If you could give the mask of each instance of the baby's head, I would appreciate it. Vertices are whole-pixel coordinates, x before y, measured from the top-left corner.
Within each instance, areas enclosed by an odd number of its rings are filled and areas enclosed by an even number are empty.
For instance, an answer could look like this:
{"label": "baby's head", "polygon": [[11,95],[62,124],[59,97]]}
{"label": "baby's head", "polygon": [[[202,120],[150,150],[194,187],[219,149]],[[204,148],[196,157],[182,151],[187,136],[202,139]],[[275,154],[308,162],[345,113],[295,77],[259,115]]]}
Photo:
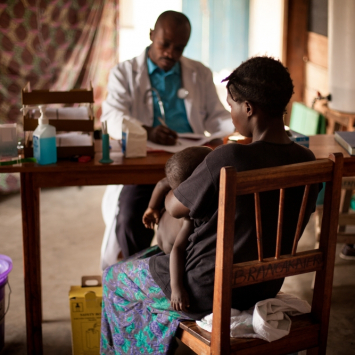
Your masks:
{"label": "baby's head", "polygon": [[293,93],[293,84],[289,73],[286,67],[279,61],[269,57],[264,56],[260,57],[253,57],[244,62],[227,77],[222,81],[228,81],[227,86],[228,92],[232,99],[237,102],[248,101],[258,106],[267,114],[271,117],[282,117],[288,103]]}
{"label": "baby's head", "polygon": [[213,149],[203,146],[198,147],[189,147],[179,152],[174,154],[167,162],[165,166],[165,171],[168,182],[171,188],[174,189],[177,187],[191,175],[195,169]]}

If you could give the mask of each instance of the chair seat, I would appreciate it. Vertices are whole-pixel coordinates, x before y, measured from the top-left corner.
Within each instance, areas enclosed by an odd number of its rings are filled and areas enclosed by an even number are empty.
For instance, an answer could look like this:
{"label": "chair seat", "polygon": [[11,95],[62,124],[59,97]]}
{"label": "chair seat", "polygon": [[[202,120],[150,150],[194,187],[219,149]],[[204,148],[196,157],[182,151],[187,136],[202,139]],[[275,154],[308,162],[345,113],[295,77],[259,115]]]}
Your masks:
{"label": "chair seat", "polygon": [[[290,345],[294,346],[294,351],[298,351],[316,346],[317,347],[320,325],[313,321],[311,314],[305,314],[295,317],[291,317],[292,323],[290,334],[276,341],[268,342],[260,339],[248,338],[230,338],[231,353],[244,354],[284,354],[284,351],[286,344],[289,350]],[[197,326],[196,321],[185,321],[180,323],[180,329],[178,330],[177,337],[194,351],[198,353],[206,354],[210,354],[211,333]]]}

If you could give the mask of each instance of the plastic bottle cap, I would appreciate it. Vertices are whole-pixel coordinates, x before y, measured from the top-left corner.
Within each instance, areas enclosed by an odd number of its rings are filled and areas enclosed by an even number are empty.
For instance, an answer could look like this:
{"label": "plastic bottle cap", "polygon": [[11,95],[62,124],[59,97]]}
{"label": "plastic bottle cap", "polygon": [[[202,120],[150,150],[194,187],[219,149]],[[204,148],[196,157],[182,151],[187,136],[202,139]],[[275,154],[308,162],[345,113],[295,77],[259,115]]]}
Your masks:
{"label": "plastic bottle cap", "polygon": [[49,122],[48,118],[45,115],[45,106],[43,105],[39,105],[39,108],[41,115],[38,120],[39,125],[46,124],[50,123]]}
{"label": "plastic bottle cap", "polygon": [[81,156],[78,158],[78,162],[83,163],[89,162],[91,159],[91,157],[89,156]]}
{"label": "plastic bottle cap", "polygon": [[39,123],[40,125],[44,124],[48,124],[49,122],[48,118],[44,117],[46,118],[39,119]]}

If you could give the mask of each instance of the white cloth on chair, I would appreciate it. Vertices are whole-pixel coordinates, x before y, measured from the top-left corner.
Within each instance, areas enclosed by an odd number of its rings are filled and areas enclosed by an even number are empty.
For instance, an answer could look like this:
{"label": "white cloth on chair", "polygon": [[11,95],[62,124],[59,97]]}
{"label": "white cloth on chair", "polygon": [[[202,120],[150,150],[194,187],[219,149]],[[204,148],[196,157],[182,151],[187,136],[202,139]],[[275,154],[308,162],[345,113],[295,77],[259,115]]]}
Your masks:
{"label": "white cloth on chair", "polygon": [[106,226],[105,230],[101,248],[101,253],[100,266],[102,271],[106,269],[107,267],[116,263],[118,254],[121,250],[117,240],[115,231],[116,227],[116,217],[118,214],[119,209],[118,204],[118,199],[122,189],[124,185],[108,185],[106,189],[103,197],[101,206],[102,214]]}
{"label": "white cloth on chair", "polygon": [[[260,338],[270,342],[281,338],[289,334],[291,327],[291,321],[288,315],[294,316],[306,313],[310,313],[311,308],[307,301],[302,300],[291,294],[279,293],[276,297],[258,302],[255,306],[246,311],[241,311],[234,309],[231,310],[230,332],[230,337],[249,338]],[[213,314],[209,314],[199,321],[196,321],[197,325],[210,332],[212,331],[212,324]]]}

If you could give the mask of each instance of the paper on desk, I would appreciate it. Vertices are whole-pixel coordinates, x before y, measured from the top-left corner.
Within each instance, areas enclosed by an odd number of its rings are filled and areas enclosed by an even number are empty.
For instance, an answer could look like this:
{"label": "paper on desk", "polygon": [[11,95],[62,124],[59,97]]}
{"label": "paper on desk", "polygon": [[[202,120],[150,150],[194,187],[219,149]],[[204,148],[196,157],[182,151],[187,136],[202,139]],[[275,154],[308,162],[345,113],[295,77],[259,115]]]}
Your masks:
{"label": "paper on desk", "polygon": [[167,152],[174,153],[178,152],[188,147],[195,146],[200,146],[214,139],[222,138],[230,135],[230,132],[217,132],[208,137],[200,134],[187,133],[181,134],[179,132],[176,145],[172,146],[162,145],[154,143],[150,141],[147,141],[147,151],[163,150]]}
{"label": "paper on desk", "polygon": [[191,139],[195,140],[202,139],[206,138],[207,136],[203,134],[189,133],[177,133],[178,137],[183,138]]}
{"label": "paper on desk", "polygon": [[[89,114],[88,107],[84,106],[79,106],[81,107],[69,107],[55,108],[51,108],[47,107],[45,110],[45,115],[46,115],[48,119],[66,119],[85,120],[89,120]],[[36,110],[34,116],[35,120],[39,118],[40,114],[38,110]]]}
{"label": "paper on desk", "polygon": [[83,134],[79,132],[68,132],[70,133],[65,133],[57,134],[56,137],[56,143],[57,147],[79,146],[90,146],[93,144],[91,136],[87,134]]}

